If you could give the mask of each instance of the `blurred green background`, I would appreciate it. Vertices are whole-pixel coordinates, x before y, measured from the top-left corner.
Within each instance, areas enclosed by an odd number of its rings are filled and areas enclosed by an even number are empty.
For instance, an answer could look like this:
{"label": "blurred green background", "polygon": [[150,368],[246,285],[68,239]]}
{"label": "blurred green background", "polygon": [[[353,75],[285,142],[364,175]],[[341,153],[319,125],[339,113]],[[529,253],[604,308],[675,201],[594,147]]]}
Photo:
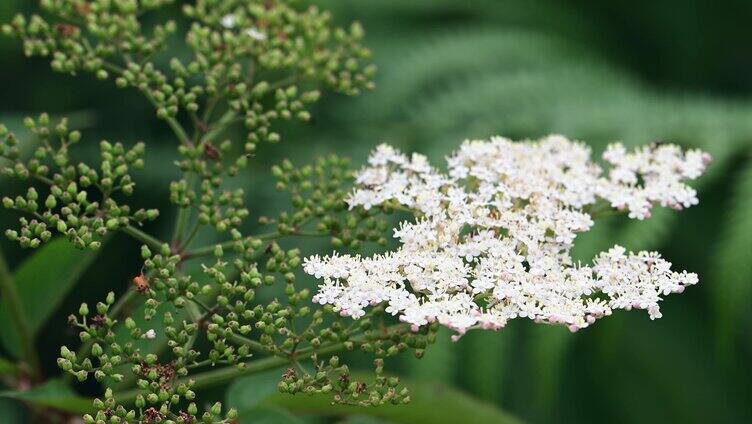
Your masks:
{"label": "blurred green background", "polygon": [[[610,140],[634,145],[663,139],[708,151],[716,158],[708,174],[698,182],[701,204],[681,213],[660,211],[648,222],[604,221],[578,241],[577,256],[584,260],[617,242],[631,249],[659,249],[677,267],[699,273],[701,283],[680,296],[670,296],[662,305],[664,318],[651,322],[646,313],[619,313],[578,334],[521,320],[499,333],[473,332],[453,344],[446,333],[422,361],[404,357],[391,369],[421,384],[451,385],[526,422],[626,422],[740,423],[752,421],[752,197],[752,2],[695,0],[652,2],[615,1],[477,0],[333,0],[316,2],[332,10],[337,21],[359,20],[364,24],[379,72],[376,91],[357,98],[329,95],[315,108],[313,125],[284,127],[285,142],[275,147],[264,146],[256,162],[238,184],[249,187],[248,204],[253,215],[275,214],[286,204],[274,190],[269,173],[270,164],[287,156],[300,163],[316,155],[336,152],[362,162],[371,148],[381,141],[426,154],[437,164],[464,139],[500,134],[517,139],[559,133],[588,142],[599,153]],[[53,74],[44,59],[25,60],[15,40],[0,39],[0,122],[19,129],[23,115],[47,111],[70,116],[93,147],[99,139],[147,142],[147,169],[138,174],[136,204],[163,209],[163,216],[149,231],[166,235],[172,226],[166,179],[178,174],[170,167],[175,143],[148,103],[136,92],[115,90],[111,84]],[[59,345],[73,342],[64,318],[82,301],[97,302],[110,290],[123,291],[139,268],[137,244],[123,236],[109,241],[43,327],[37,344],[49,375],[56,374],[55,359]],[[6,22],[15,12],[33,10],[27,0],[1,0],[0,21]],[[13,269],[29,254],[3,239],[0,246]],[[417,406],[403,422],[431,422]],[[18,216],[2,209],[0,219],[4,228]],[[13,182],[0,179],[2,195],[17,190]],[[60,271],[49,266],[47,278],[61,279]],[[14,408],[4,400],[0,408]]]}

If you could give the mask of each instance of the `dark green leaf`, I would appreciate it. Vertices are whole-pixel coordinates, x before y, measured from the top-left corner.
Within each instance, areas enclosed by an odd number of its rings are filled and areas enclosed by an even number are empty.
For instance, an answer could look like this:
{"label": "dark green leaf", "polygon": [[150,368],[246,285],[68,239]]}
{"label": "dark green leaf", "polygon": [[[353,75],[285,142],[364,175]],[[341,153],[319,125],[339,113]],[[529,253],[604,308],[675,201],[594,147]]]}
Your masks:
{"label": "dark green leaf", "polygon": [[24,416],[25,414],[23,406],[19,403],[9,399],[4,399],[0,398],[0,422],[4,424],[21,424],[27,422]]}
{"label": "dark green leaf", "polygon": [[749,299],[752,294],[752,216],[752,163],[749,163],[738,178],[738,184],[735,190],[734,203],[726,215],[726,223],[721,232],[721,237],[713,257],[711,294],[714,308],[717,333],[717,347],[720,354],[727,360],[732,358],[737,337],[741,334],[740,328],[744,327],[743,317],[751,311]]}
{"label": "dark green leaf", "polygon": [[334,416],[361,415],[385,419],[394,423],[417,424],[454,424],[464,422],[471,422],[475,424],[515,424],[521,421],[487,403],[475,399],[460,391],[440,384],[408,381],[403,383],[411,390],[411,404],[399,406],[391,405],[371,408],[337,405],[332,405],[331,395],[299,395],[275,394],[263,404],[279,406],[295,413]]}
{"label": "dark green leaf", "polygon": [[430,353],[419,359],[409,356],[404,359],[409,369],[409,376],[417,380],[426,381],[436,381],[451,384],[455,377],[454,372],[457,368],[455,365],[457,362],[458,350],[455,344],[451,339],[453,332],[443,327],[439,332],[436,342],[428,350]]}
{"label": "dark green leaf", "polygon": [[235,408],[239,411],[243,411],[252,409],[256,407],[266,399],[278,392],[277,385],[283,374],[282,370],[279,369],[253,375],[236,380],[229,388],[227,394],[227,403],[229,407]]}
{"label": "dark green leaf", "polygon": [[[18,294],[30,328],[33,334],[37,333],[46,321],[55,311],[89,265],[97,255],[97,251],[85,250],[79,250],[74,247],[65,239],[55,239],[40,248],[14,271],[14,280],[18,290]],[[17,357],[21,354],[17,335],[13,327],[6,325],[4,331],[0,332],[0,339],[9,352]],[[8,322],[9,318],[7,307],[3,301],[0,305],[0,322]]]}
{"label": "dark green leaf", "polygon": [[239,424],[302,424],[305,422],[284,409],[268,406],[259,406],[246,410],[240,411],[238,416]]}
{"label": "dark green leaf", "polygon": [[0,358],[0,375],[12,374],[16,372],[17,369],[15,364],[14,363],[3,358]]}
{"label": "dark green leaf", "polygon": [[62,380],[51,380],[43,385],[35,387],[27,391],[8,391],[0,392],[0,398],[4,398],[20,400],[37,406],[51,408],[72,413],[80,414],[92,411],[92,400],[78,395]]}

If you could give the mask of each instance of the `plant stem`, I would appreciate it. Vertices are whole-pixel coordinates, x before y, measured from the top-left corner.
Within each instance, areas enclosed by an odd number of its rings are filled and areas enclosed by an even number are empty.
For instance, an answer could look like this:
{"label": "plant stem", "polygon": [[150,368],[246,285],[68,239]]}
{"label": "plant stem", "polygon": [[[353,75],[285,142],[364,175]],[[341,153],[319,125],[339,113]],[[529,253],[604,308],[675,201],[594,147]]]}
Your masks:
{"label": "plant stem", "polygon": [[[170,127],[175,135],[182,144],[189,145],[191,144],[191,140],[187,133],[179,122],[174,118],[169,116],[164,119]],[[158,108],[158,104],[156,100],[148,91],[149,90],[144,90],[143,93],[152,104],[156,108]]]}
{"label": "plant stem", "polygon": [[[129,287],[126,291],[115,303],[108,311],[107,316],[114,319],[118,316],[120,312],[135,296],[137,292]],[[88,356],[94,343],[93,339],[82,344],[76,352],[76,357],[83,357]],[[66,377],[72,377],[72,374],[66,374]]]}
{"label": "plant stem", "polygon": [[[319,233],[313,232],[298,231],[288,234],[283,234],[279,232],[272,232],[250,236],[253,238],[264,240],[264,241],[278,239],[284,237],[320,237],[329,235],[329,233],[323,232]],[[232,247],[235,241],[231,240],[222,243],[201,247],[187,253],[186,257],[191,259],[205,256],[212,255],[217,245],[221,246],[224,249]]]}
{"label": "plant stem", "polygon": [[41,378],[41,373],[40,362],[35,349],[34,344],[32,331],[26,318],[16,287],[15,283],[2,253],[0,251],[0,290],[5,301],[11,320],[11,325],[14,326],[19,338],[24,359],[28,364],[30,368],[30,374],[33,379]]}
{"label": "plant stem", "polygon": [[[193,380],[192,390],[207,388],[216,386],[229,381],[240,376],[257,373],[281,367],[293,363],[293,357],[274,356],[257,360],[249,363],[243,367],[231,366],[204,372],[191,376],[182,377],[174,381],[174,385],[186,384]],[[115,398],[120,401],[125,403],[129,403],[134,401],[139,392],[138,388],[115,394]],[[322,354],[327,354],[334,353],[345,350],[345,343],[338,343],[317,349],[315,353]],[[301,355],[314,352],[312,348],[307,348],[300,351],[297,353]]]}
{"label": "plant stem", "polygon": [[227,127],[235,119],[237,114],[234,110],[230,109],[217,121],[215,126],[211,130],[206,133],[202,139],[202,142],[211,142],[215,138],[221,134]]}
{"label": "plant stem", "polygon": [[181,247],[184,249],[188,247],[198,232],[198,231],[201,226],[200,222],[196,222],[192,229],[189,233],[188,235],[182,243]]}
{"label": "plant stem", "polygon": [[269,349],[261,343],[257,341],[238,335],[233,334],[229,337],[233,342],[246,345],[253,351],[260,353],[269,353]]}
{"label": "plant stem", "polygon": [[129,225],[121,229],[123,232],[135,238],[145,244],[151,248],[156,249],[157,252],[161,252],[161,250],[165,244],[165,243],[150,235],[131,225]]}
{"label": "plant stem", "polygon": [[[202,389],[217,386],[240,376],[257,373],[282,367],[289,364],[293,364],[299,357],[315,353],[319,355],[327,355],[343,351],[347,349],[345,342],[341,342],[321,346],[320,348],[307,347],[287,356],[274,356],[253,361],[240,368],[233,366],[199,373],[195,375],[183,377],[176,380],[173,385],[188,384],[191,380],[195,383],[191,386],[192,390]],[[133,402],[139,393],[139,389],[133,389],[128,391],[114,394],[116,399],[125,403]],[[386,335],[390,335],[394,331],[400,331],[407,328],[404,324],[397,324],[384,329]],[[350,341],[359,341],[365,337],[362,336]]]}
{"label": "plant stem", "polygon": [[[190,205],[185,207],[179,206],[174,230],[172,238],[172,241],[175,246],[181,247],[181,243],[183,234],[188,223],[190,212]],[[193,174],[188,174],[187,181],[188,189],[192,190],[194,185],[195,175]]]}

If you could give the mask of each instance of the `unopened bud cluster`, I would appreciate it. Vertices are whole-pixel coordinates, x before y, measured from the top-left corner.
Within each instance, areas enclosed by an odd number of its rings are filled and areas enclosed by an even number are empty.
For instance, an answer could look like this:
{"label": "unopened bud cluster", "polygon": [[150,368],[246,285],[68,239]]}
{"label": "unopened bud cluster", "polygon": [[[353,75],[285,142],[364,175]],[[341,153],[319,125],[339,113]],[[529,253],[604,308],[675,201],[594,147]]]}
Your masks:
{"label": "unopened bud cluster", "polygon": [[20,230],[6,230],[6,236],[24,247],[37,247],[57,233],[64,235],[78,248],[99,248],[101,238],[109,232],[158,218],[158,211],[154,209],[132,211],[130,207],[117,201],[118,195],[132,196],[135,186],[129,170],[143,168],[145,143],[138,143],[128,150],[122,143],[100,142],[101,161],[97,169],[85,163],[74,163],[70,155],[73,146],[81,140],[81,132],[69,130],[66,118],[53,125],[48,115],[44,114],[37,119],[27,118],[24,125],[39,142],[30,158],[22,157],[16,136],[0,125],[0,157],[11,161],[2,167],[2,172],[7,176],[23,180],[31,180],[33,185],[27,189],[25,195],[5,196],[2,201],[5,208],[18,210],[31,217],[20,217]]}
{"label": "unopened bud cluster", "polygon": [[[349,325],[333,308],[310,309],[310,289],[295,286],[303,254],[280,239],[315,236],[329,239],[334,247],[356,251],[367,243],[386,244],[386,224],[375,211],[348,210],[346,201],[354,176],[346,160],[333,155],[301,168],[287,161],[271,169],[279,190],[290,194],[290,209],[258,221],[271,232],[248,235],[241,230],[250,212],[245,206],[243,189],[228,189],[224,179],[237,176],[254,156],[260,142],[278,143],[283,136],[273,127],[278,121],[310,120],[309,106],[319,100],[321,87],[353,96],[373,87],[374,66],[365,63],[371,53],[360,44],[364,32],[357,22],[346,29],[332,26],[330,13],[286,1],[201,0],[182,6],[183,16],[159,22],[161,15],[150,13],[174,2],[170,0],[42,0],[43,14],[16,18],[1,28],[5,34],[22,39],[26,55],[49,57],[54,71],[70,74],[90,73],[119,87],[138,89],[154,106],[156,115],[173,130],[178,146],[176,164],[183,176],[170,184],[170,199],[179,209],[174,239],[164,243],[138,229],[143,220],[157,218],[157,210],[133,212],[112,197],[119,194],[131,195],[134,186],[129,171],[143,166],[144,144],[127,149],[122,144],[101,143],[102,163],[96,168],[83,164],[72,165],[68,152],[82,136],[63,122],[51,129],[47,115],[27,125],[42,141],[33,159],[24,158],[17,137],[0,128],[4,173],[49,187],[49,194],[40,195],[35,185],[23,196],[4,199],[5,206],[25,212],[21,230],[7,233],[25,246],[37,246],[60,231],[80,247],[95,247],[107,232],[119,229],[141,240],[142,266],[129,291],[117,303],[113,294],[91,311],[85,303],[69,321],[78,331],[82,346],[76,351],[63,347],[57,365],[80,382],[93,377],[106,388],[94,405],[97,413],[84,416],[85,423],[231,423],[237,415],[218,404],[204,406],[195,396],[204,370],[225,365],[243,372],[257,357],[278,358],[290,364],[311,363],[316,371],[281,375],[280,390],[289,393],[329,393],[336,402],[363,405],[400,404],[409,401],[408,391],[384,373],[383,359],[411,349],[418,358],[435,339],[436,327],[428,327],[421,333],[410,333],[404,325],[390,326],[377,307],[355,325]],[[366,352],[376,357],[374,379],[356,381],[338,357],[321,358],[338,350]],[[195,248],[191,243],[196,232],[207,227],[230,236],[220,244]],[[165,46],[179,36],[180,28],[187,28],[182,38],[192,54],[173,58]],[[203,258],[201,276],[182,272],[184,262]],[[135,391],[123,396],[116,385],[135,385]],[[238,141],[237,129],[245,135]]]}

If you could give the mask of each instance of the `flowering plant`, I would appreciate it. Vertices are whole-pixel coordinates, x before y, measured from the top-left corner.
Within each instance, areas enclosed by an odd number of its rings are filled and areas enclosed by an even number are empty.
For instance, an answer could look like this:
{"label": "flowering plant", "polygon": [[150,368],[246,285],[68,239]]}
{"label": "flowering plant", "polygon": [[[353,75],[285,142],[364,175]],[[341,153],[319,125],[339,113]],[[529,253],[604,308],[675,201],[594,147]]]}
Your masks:
{"label": "flowering plant", "polygon": [[[2,32],[22,40],[27,55],[49,57],[54,71],[70,74],[86,73],[142,93],[174,133],[180,179],[170,182],[170,199],[178,209],[173,237],[165,241],[145,232],[142,225],[160,218],[160,210],[131,208],[126,199],[137,191],[131,172],[144,167],[146,145],[100,142],[100,163],[74,162],[70,152],[84,137],[64,119],[55,123],[46,113],[24,123],[40,141],[29,158],[16,135],[0,126],[0,150],[6,176],[32,181],[25,194],[3,197],[3,206],[21,212],[20,226],[5,233],[24,248],[37,248],[59,235],[80,249],[98,249],[109,233],[120,231],[140,241],[143,265],[130,288],[119,296],[112,292],[92,309],[84,303],[68,322],[79,331],[80,347],[61,347],[58,367],[80,383],[92,378],[103,386],[84,422],[135,422],[154,423],[233,422],[238,414],[217,403],[204,407],[196,392],[247,374],[283,368],[277,388],[283,393],[329,393],[333,402],[366,406],[409,403],[409,392],[398,379],[384,374],[384,360],[410,349],[419,358],[435,339],[439,324],[452,328],[459,336],[471,329],[499,329],[516,316],[580,330],[616,309],[646,309],[652,318],[660,317],[658,300],[697,282],[697,275],[675,271],[655,252],[630,253],[618,246],[596,256],[591,266],[573,262],[570,252],[577,236],[606,214],[623,212],[636,219],[648,219],[654,205],[681,209],[697,203],[696,192],[684,182],[699,177],[710,160],[706,153],[658,143],[630,152],[615,143],[602,156],[610,166],[605,170],[591,160],[588,147],[556,135],[537,141],[513,142],[504,138],[467,142],[448,158],[448,173],[437,170],[422,155],[407,156],[385,145],[373,152],[366,167],[354,173],[345,159],[333,155],[298,168],[288,161],[271,168],[279,189],[289,193],[293,210],[260,219],[271,231],[247,235],[242,225],[250,215],[240,189],[231,189],[226,180],[239,177],[261,143],[277,143],[282,137],[274,128],[278,120],[310,120],[309,105],[319,100],[319,86],[352,96],[372,87],[373,67],[367,64],[369,53],[360,43],[364,33],[357,23],[346,29],[333,26],[327,13],[285,1],[203,0],[183,7],[184,39],[192,57],[171,57],[167,45],[182,26],[172,20],[151,24],[170,0],[41,0],[46,16],[16,17]],[[386,246],[389,229],[384,216],[396,210],[411,215],[393,232],[401,247],[369,258],[347,253],[303,258],[300,249],[280,244],[281,239],[300,236],[328,237],[334,249],[355,251],[367,243]],[[373,356],[374,378],[355,377],[338,354],[355,349]],[[41,372],[28,337],[22,339],[29,377],[37,383]],[[195,247],[196,232],[209,227],[225,238],[217,243]],[[323,281],[314,293],[297,283],[299,268]],[[259,301],[256,294],[276,285],[284,286],[281,298]],[[188,261],[201,261],[203,276],[182,272]],[[244,140],[224,139],[230,128],[243,127]],[[13,284],[3,284],[4,298],[14,304]],[[27,334],[19,314],[15,318],[19,334]]]}

